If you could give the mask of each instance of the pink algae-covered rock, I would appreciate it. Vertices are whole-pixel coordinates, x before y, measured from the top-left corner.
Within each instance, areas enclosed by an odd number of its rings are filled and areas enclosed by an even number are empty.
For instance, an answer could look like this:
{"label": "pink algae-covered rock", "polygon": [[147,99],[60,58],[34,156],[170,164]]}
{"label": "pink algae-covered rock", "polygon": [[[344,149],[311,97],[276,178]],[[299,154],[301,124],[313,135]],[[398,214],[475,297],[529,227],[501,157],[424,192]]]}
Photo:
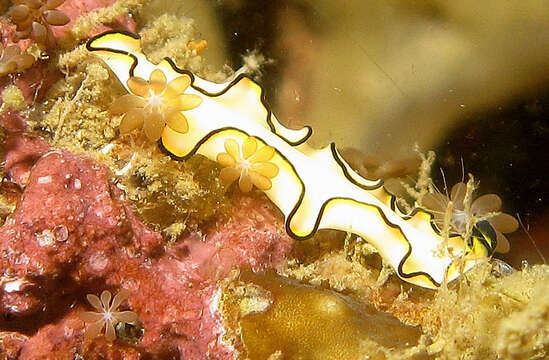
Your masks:
{"label": "pink algae-covered rock", "polygon": [[[128,302],[138,314],[146,330],[141,346],[159,353],[175,353],[185,359],[232,359],[232,350],[226,348],[220,339],[225,332],[221,315],[217,308],[220,292],[217,281],[229,275],[230,271],[246,264],[256,270],[277,267],[292,249],[292,240],[282,231],[274,208],[262,198],[254,197],[238,197],[233,216],[228,221],[212,226],[202,237],[195,234],[189,234],[174,245],[167,247],[165,253],[147,270],[140,269],[140,274],[129,268],[124,271],[125,279],[112,279],[133,293]],[[136,274],[136,279],[132,280],[128,274]]]}
{"label": "pink algae-covered rock", "polygon": [[71,310],[61,319],[55,323],[46,325],[39,329],[36,334],[29,338],[24,345],[20,349],[17,359],[24,360],[77,359],[82,359],[82,354],[86,353],[86,360],[90,359],[135,360],[141,359],[142,355],[140,351],[130,346],[118,343],[114,347],[104,339],[99,339],[88,346],[93,346],[93,349],[85,347],[83,340],[84,323],[79,319],[78,314],[81,311],[85,311],[81,308],[76,308]]}
{"label": "pink algae-covered rock", "polygon": [[[0,269],[4,282],[12,284],[7,292],[5,285],[2,297],[2,312],[18,315],[24,315],[35,312],[43,301],[52,299],[57,290],[58,282],[69,280],[77,284],[91,276],[99,277],[116,270],[120,257],[144,256],[162,241],[159,234],[134,236],[131,223],[127,218],[125,204],[120,198],[121,194],[110,184],[110,174],[106,167],[99,165],[90,159],[63,151],[45,153],[32,168],[25,190],[16,211],[0,230]],[[20,283],[26,285],[20,289]]]}
{"label": "pink algae-covered rock", "polygon": [[210,242],[218,245],[220,262],[232,262],[236,264],[247,264],[255,271],[269,269],[275,267],[282,262],[291,249],[293,244],[284,230],[283,222],[279,221],[282,215],[277,216],[273,214],[279,214],[279,210],[265,198],[241,195],[236,199],[238,203],[229,221],[217,225],[217,231],[213,233]]}
{"label": "pink algae-covered rock", "polygon": [[[75,20],[82,15],[98,9],[107,7],[115,3],[118,0],[67,0],[57,8],[68,16],[71,21],[67,24],[63,26],[55,26],[51,28],[56,38],[60,38],[65,36],[67,31],[73,26]],[[94,29],[89,35],[91,37],[107,30],[118,29],[134,32],[136,31],[136,24],[131,15],[127,14],[116,19],[116,22],[108,25],[101,25]]]}
{"label": "pink algae-covered rock", "polygon": [[[246,264],[256,270],[277,267],[292,249],[292,241],[283,231],[275,208],[262,197],[240,196],[235,199],[234,215],[225,221],[213,224],[201,234],[188,233],[175,243],[166,245],[159,234],[148,229],[135,214],[111,180],[111,174],[105,167],[84,156],[72,154],[64,150],[47,152],[40,156],[46,149],[36,145],[36,154],[17,155],[17,145],[8,152],[8,173],[25,189],[16,211],[0,230],[0,300],[2,317],[0,329],[12,329],[34,333],[21,347],[20,359],[43,359],[55,349],[56,358],[73,358],[77,355],[84,355],[88,358],[140,358],[147,354],[161,358],[207,359],[232,359],[232,351],[220,339],[225,332],[222,316],[217,308],[220,291],[219,280],[229,275],[232,270]],[[99,294],[106,287],[115,293],[122,288],[130,291],[130,297],[124,306],[137,313],[145,331],[143,338],[137,346],[129,347],[118,340],[109,345],[103,337],[84,341],[85,324],[76,318],[71,303],[91,310],[85,300],[85,293]],[[20,158],[38,159],[35,164],[27,163],[28,176],[15,175],[26,171],[15,171]]]}
{"label": "pink algae-covered rock", "polygon": [[12,133],[22,132],[26,126],[26,122],[25,118],[21,115],[19,111],[14,110],[10,109],[3,112],[5,113],[0,114],[0,125],[4,130],[5,132]]}
{"label": "pink algae-covered rock", "polygon": [[4,145],[4,149],[6,156],[4,165],[10,180],[18,185],[22,188],[26,186],[29,180],[31,168],[41,156],[50,150],[50,145],[43,139],[36,135],[21,133],[13,134],[7,138]]}
{"label": "pink algae-covered rock", "polygon": [[[89,249],[104,246],[101,251],[106,254],[110,254],[107,250],[116,246],[116,242],[108,245],[109,241],[121,236],[130,236],[131,225],[126,219],[124,206],[120,199],[112,196],[112,190],[109,182],[110,174],[106,168],[98,165],[90,159],[76,156],[64,151],[45,153],[29,171],[29,166],[35,156],[40,153],[9,151],[7,157],[7,171],[17,180],[22,179],[20,185],[26,185],[22,200],[12,218],[0,230],[0,242],[2,251],[6,254],[0,261],[4,270],[9,269],[10,274],[36,277],[53,275],[62,271],[61,267],[65,267],[76,262],[78,256]],[[139,247],[138,240],[130,238],[129,246]],[[18,164],[25,168],[24,175],[16,175],[19,171]],[[98,269],[98,264],[80,264],[82,266],[93,266]],[[27,253],[32,254],[32,258],[28,258]]]}

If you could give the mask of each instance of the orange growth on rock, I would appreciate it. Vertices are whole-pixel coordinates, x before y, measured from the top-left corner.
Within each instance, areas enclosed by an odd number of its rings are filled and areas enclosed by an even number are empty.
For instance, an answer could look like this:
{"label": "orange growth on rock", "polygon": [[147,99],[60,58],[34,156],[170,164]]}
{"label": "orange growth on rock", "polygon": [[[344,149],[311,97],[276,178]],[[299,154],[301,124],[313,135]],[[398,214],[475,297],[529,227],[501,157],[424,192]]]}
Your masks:
{"label": "orange growth on rock", "polygon": [[190,41],[187,46],[189,50],[196,52],[197,54],[201,52],[207,48],[208,44],[209,43],[205,40],[202,40],[198,42],[192,41]]}

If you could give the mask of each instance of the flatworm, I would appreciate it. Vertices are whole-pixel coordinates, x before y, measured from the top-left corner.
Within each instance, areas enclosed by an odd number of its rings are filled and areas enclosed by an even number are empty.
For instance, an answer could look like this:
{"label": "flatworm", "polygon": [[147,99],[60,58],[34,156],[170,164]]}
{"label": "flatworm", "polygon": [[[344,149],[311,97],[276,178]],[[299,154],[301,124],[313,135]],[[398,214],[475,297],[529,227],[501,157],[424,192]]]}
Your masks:
{"label": "flatworm", "polygon": [[[319,229],[334,229],[354,233],[374,245],[386,262],[390,263],[399,277],[407,282],[428,288],[435,288],[458,277],[463,272],[492,255],[497,244],[492,231],[476,229],[468,242],[456,234],[445,239],[433,222],[433,215],[420,207],[408,214],[402,213],[396,205],[394,197],[385,191],[382,180],[374,181],[363,178],[350,167],[341,156],[333,143],[319,151],[306,144],[313,131],[308,127],[296,131],[282,126],[265,104],[262,88],[245,74],[239,74],[225,83],[219,84],[204,80],[187,71],[179,69],[171,60],[166,59],[156,65],[148,61],[141,50],[140,39],[137,35],[123,32],[107,32],[89,40],[87,49],[96,53],[112,70],[129,92],[127,82],[130,77],[148,78],[155,69],[163,70],[168,82],[184,75],[190,76],[191,84],[183,93],[201,96],[202,102],[199,107],[183,112],[189,126],[185,133],[175,131],[167,125],[162,132],[162,146],[177,158],[185,159],[197,153],[219,162],[226,169],[223,177],[233,182],[239,177],[240,189],[248,189],[253,185],[261,189],[284,214],[286,232],[297,240],[310,238]],[[270,155],[254,155],[256,150]]]}

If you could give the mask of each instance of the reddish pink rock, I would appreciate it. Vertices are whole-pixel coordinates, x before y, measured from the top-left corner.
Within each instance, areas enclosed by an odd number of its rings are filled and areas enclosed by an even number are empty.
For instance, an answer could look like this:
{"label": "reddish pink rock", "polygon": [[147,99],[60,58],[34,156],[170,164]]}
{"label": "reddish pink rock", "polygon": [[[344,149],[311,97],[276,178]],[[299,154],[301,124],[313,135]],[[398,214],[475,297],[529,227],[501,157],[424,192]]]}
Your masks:
{"label": "reddish pink rock", "polygon": [[208,242],[218,244],[217,255],[220,263],[247,264],[255,271],[277,267],[291,250],[293,243],[285,232],[281,213],[266,197],[240,195],[235,201],[239,204],[235,206],[232,217],[226,222],[216,225],[216,230]]}
{"label": "reddish pink rock", "polygon": [[4,150],[6,154],[5,163],[5,169],[11,181],[17,184],[21,187],[25,187],[29,180],[31,168],[35,164],[37,160],[50,150],[50,145],[43,139],[36,135],[22,133],[18,133],[8,137],[4,145]]}
{"label": "reddish pink rock", "polygon": [[[109,6],[115,3],[117,0],[67,0],[57,8],[68,16],[71,21],[67,24],[63,26],[56,26],[52,27],[55,38],[60,38],[65,36],[67,31],[71,28],[75,20],[83,14],[86,14],[92,11]],[[117,18],[115,23],[107,25],[101,25],[92,31],[89,35],[91,37],[105,31],[116,29],[134,32],[136,31],[136,24],[131,15],[127,14]]]}
{"label": "reddish pink rock", "polygon": [[[46,63],[38,61],[30,68],[19,74],[12,74],[0,78],[0,93],[7,87],[11,85],[16,85],[21,90],[28,105],[32,105],[36,101],[41,101],[49,87],[61,78],[62,74],[57,70],[49,69]],[[0,105],[3,103],[0,97]]]}
{"label": "reddish pink rock", "polygon": [[[12,286],[11,291],[2,293],[2,312],[16,315],[27,315],[36,311],[42,302],[52,302],[52,296],[58,289],[60,279],[78,284],[91,278],[102,277],[118,268],[120,260],[147,255],[154,247],[163,244],[160,234],[143,235],[138,238],[132,233],[132,223],[127,219],[125,204],[120,198],[120,192],[116,191],[110,181],[110,174],[106,167],[97,164],[90,159],[61,151],[44,154],[33,167],[28,182],[17,210],[0,230],[0,268],[4,281],[25,281],[26,289]],[[141,240],[146,241],[148,248],[142,246]]]}
{"label": "reddish pink rock", "polygon": [[[119,358],[127,346],[117,340],[113,346],[101,347],[106,341],[101,337],[87,342],[83,340],[84,324],[69,313],[65,314],[74,300],[86,307],[85,293],[99,294],[106,287],[115,293],[121,288],[129,290],[128,306],[137,313],[145,331],[142,342],[133,350],[135,358],[144,353],[188,359],[232,359],[232,350],[220,342],[225,330],[217,305],[219,290],[218,281],[240,266],[247,265],[256,270],[277,267],[291,250],[293,241],[282,231],[281,220],[274,207],[262,197],[237,197],[233,216],[222,223],[212,225],[201,235],[189,233],[172,245],[165,245],[160,235],[146,227],[123,199],[123,193],[110,182],[111,175],[106,168],[83,156],[73,155],[65,150],[45,153],[32,168],[20,204],[10,220],[0,230],[1,313],[13,317],[11,321],[0,321],[0,327],[36,326],[38,331],[22,348],[22,358],[41,358],[54,349],[61,358],[73,356],[76,348],[109,359]],[[58,335],[72,328],[66,340],[59,340]],[[11,172],[16,161],[11,161]]]}
{"label": "reddish pink rock", "polygon": [[[54,324],[45,325],[35,334],[29,338],[29,339],[21,349],[18,359],[73,359],[82,352],[81,340],[84,326],[77,316],[76,311],[71,311],[67,316]],[[59,349],[63,349],[60,353]]]}
{"label": "reddish pink rock", "polygon": [[[93,253],[93,257],[88,257],[88,262],[79,262],[76,270],[89,268],[88,273],[101,276],[117,267],[116,260],[122,252],[125,257],[130,257],[137,252],[142,255],[152,249],[144,249],[139,239],[132,234],[132,225],[126,216],[126,210],[119,191],[115,190],[110,181],[111,174],[106,167],[98,164],[89,158],[73,155],[65,151],[47,152],[33,167],[21,202],[13,216],[13,220],[0,229],[0,243],[3,249],[9,248],[11,256],[15,253],[29,253],[33,256],[32,260],[18,262],[12,256],[2,259],[2,263],[8,261],[11,270],[18,274],[37,276],[52,275],[62,271],[88,252]],[[148,245],[154,244],[158,247],[162,241],[160,235],[154,234],[157,242],[152,242],[148,238]],[[6,231],[15,236],[3,236]]]}
{"label": "reddish pink rock", "polygon": [[[21,132],[25,129],[26,125],[26,121],[24,117],[17,111],[12,110],[8,110],[1,114],[0,115],[0,125],[7,133]],[[0,98],[0,104],[2,101]]]}
{"label": "reddish pink rock", "polygon": [[[139,350],[127,345],[117,343],[113,346],[103,339],[96,340],[93,344],[93,348],[86,348],[83,341],[84,329],[84,324],[78,317],[78,312],[83,311],[80,307],[70,311],[66,316],[55,323],[47,325],[38,330],[38,332],[29,339],[21,349],[18,360],[39,360],[62,359],[74,359],[83,358],[83,354],[86,354],[86,359],[137,360],[142,358],[142,354]],[[103,357],[96,356],[101,353]]]}

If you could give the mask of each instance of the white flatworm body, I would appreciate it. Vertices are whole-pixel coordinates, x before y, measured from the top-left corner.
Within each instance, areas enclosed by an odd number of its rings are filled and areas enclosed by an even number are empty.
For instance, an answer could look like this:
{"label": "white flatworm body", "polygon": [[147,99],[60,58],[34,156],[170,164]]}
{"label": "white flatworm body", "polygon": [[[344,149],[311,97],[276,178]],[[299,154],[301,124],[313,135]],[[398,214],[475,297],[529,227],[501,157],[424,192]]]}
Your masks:
{"label": "white flatworm body", "polygon": [[386,192],[381,181],[367,180],[352,170],[339,154],[334,144],[318,151],[306,143],[312,132],[308,126],[300,130],[291,130],[281,125],[265,105],[261,87],[251,79],[241,74],[225,83],[219,84],[201,79],[189,72],[178,69],[168,58],[157,65],[148,61],[141,51],[139,37],[130,33],[109,32],[90,40],[87,48],[101,57],[128,90],[126,83],[131,76],[147,79],[155,69],[163,70],[168,82],[183,75],[191,76],[191,86],[184,92],[202,97],[200,106],[184,112],[190,130],[182,134],[165,126],[162,136],[162,145],[177,158],[184,159],[196,153],[201,154],[214,161],[225,151],[228,138],[234,140],[242,147],[247,138],[252,137],[260,147],[269,146],[275,149],[274,156],[268,160],[279,169],[265,193],[284,215],[286,231],[296,239],[308,239],[319,229],[334,229],[355,233],[375,246],[385,261],[391,264],[400,278],[410,283],[429,288],[435,288],[458,277],[461,272],[467,270],[493,253],[495,245],[490,238],[476,235],[468,243],[455,234],[446,240],[433,224],[431,214],[418,208],[408,215],[401,213],[395,204],[394,197]]}

